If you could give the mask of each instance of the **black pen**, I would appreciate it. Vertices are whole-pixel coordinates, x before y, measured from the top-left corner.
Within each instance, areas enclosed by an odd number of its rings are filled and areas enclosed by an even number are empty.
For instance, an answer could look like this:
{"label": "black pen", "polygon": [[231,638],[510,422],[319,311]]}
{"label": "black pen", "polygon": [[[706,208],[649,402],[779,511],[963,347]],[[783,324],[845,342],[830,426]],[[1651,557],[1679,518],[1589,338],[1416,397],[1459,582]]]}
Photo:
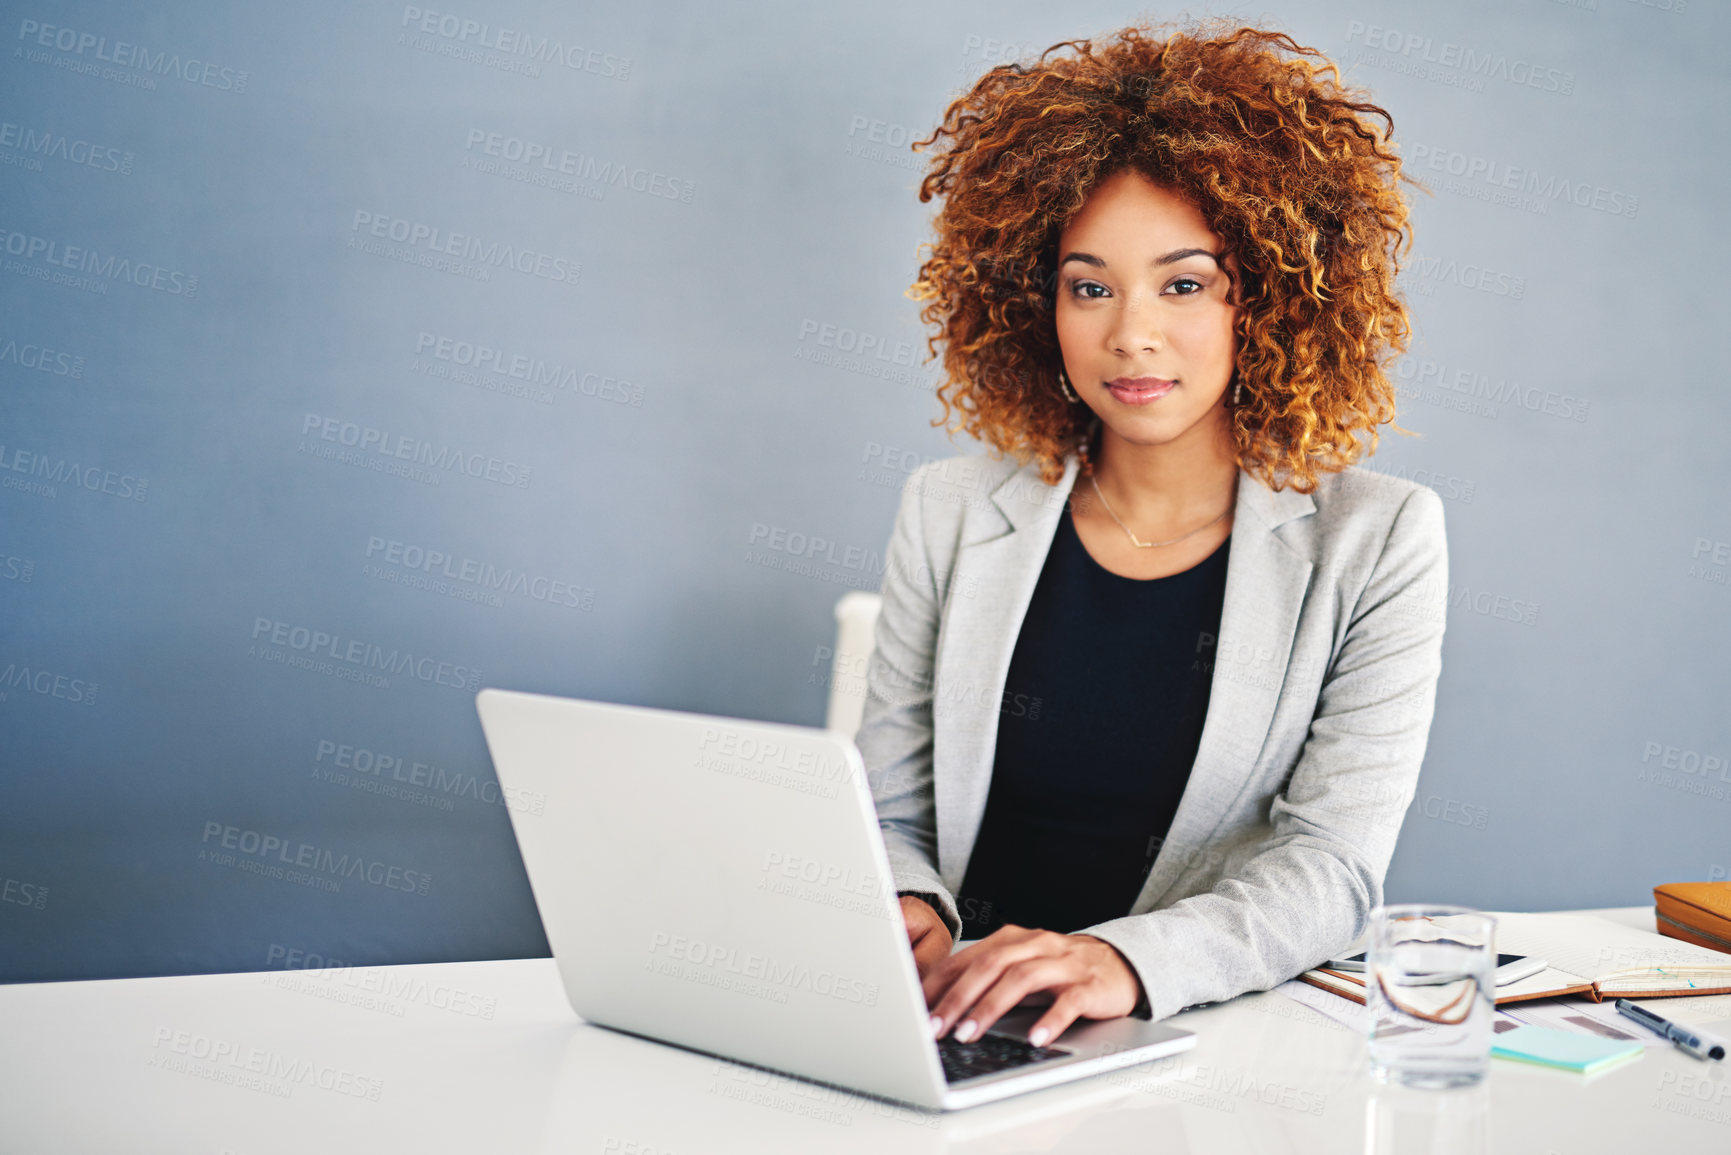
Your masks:
{"label": "black pen", "polygon": [[1722,1060],[1726,1052],[1725,1045],[1716,1039],[1668,1020],[1628,1000],[1619,998],[1614,1003],[1616,1010],[1662,1035],[1693,1056],[1701,1059]]}

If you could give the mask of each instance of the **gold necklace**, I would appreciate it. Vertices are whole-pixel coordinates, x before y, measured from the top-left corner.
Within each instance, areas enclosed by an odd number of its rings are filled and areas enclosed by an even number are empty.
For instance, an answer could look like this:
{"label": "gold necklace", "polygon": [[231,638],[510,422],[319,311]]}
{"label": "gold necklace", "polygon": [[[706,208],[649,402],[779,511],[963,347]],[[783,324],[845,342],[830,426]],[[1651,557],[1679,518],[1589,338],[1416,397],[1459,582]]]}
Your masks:
{"label": "gold necklace", "polygon": [[1124,531],[1136,548],[1148,549],[1172,545],[1190,538],[1220,522],[1233,510],[1231,504],[1219,515],[1207,523],[1183,535],[1166,541],[1154,542],[1142,542],[1115,513],[1105,498],[1094,476],[1090,475],[1090,483],[1107,513]]}

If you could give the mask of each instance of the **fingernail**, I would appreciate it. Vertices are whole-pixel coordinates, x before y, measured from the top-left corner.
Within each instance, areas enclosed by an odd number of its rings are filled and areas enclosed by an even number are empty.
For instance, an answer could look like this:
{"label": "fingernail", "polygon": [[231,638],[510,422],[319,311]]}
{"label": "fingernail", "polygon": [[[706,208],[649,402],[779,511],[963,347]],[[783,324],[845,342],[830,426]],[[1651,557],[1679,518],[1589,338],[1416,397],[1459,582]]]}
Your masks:
{"label": "fingernail", "polygon": [[1041,1027],[1037,1027],[1029,1034],[1029,1040],[1034,1046],[1039,1047],[1044,1046],[1049,1036],[1049,1032],[1047,1028]]}
{"label": "fingernail", "polygon": [[932,1015],[929,1020],[932,1036],[934,1039],[939,1037],[942,1033],[944,1025],[943,1018],[937,1015]]}
{"label": "fingernail", "polygon": [[972,1020],[966,1020],[956,1028],[955,1035],[958,1041],[965,1043],[971,1041],[977,1029],[977,1024]]}

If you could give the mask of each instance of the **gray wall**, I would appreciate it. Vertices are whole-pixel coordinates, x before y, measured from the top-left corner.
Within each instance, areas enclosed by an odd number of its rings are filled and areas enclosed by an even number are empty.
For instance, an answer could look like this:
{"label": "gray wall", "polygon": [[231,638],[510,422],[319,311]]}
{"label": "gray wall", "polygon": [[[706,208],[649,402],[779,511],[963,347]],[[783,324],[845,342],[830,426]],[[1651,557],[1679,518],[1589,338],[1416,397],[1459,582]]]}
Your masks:
{"label": "gray wall", "polygon": [[[878,578],[848,551],[882,552],[904,468],[957,450],[939,433],[910,283],[929,223],[908,138],[925,134],[955,90],[1003,56],[1121,27],[1141,10],[1116,4],[632,5],[470,4],[442,23],[401,4],[10,4],[0,69],[0,976],[9,980],[259,969],[314,956],[353,964],[540,954],[546,950],[471,703],[480,684],[818,725],[833,600]],[[1335,56],[1392,111],[1405,157],[1437,190],[1416,204],[1418,258],[1408,280],[1420,341],[1402,367],[1402,422],[1422,437],[1387,436],[1374,466],[1434,484],[1446,499],[1454,587],[1431,750],[1389,879],[1390,895],[1519,908],[1640,903],[1655,882],[1723,876],[1731,862],[1727,653],[1731,653],[1723,205],[1726,11],[1700,0],[1358,4],[1274,4],[1270,17]],[[777,529],[835,543],[817,560],[761,548]],[[256,874],[274,838],[304,865]]]}

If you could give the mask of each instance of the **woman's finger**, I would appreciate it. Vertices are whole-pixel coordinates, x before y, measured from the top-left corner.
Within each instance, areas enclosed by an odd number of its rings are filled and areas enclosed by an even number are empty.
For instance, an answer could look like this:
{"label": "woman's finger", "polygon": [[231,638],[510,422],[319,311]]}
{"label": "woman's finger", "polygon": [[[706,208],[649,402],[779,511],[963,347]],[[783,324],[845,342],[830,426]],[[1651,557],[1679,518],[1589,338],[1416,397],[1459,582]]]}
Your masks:
{"label": "woman's finger", "polygon": [[929,971],[922,974],[922,986],[928,1006],[935,1008],[949,990],[956,979],[976,964],[984,952],[994,951],[1006,943],[1018,940],[1029,933],[1025,927],[1005,926],[987,937],[942,958]]}
{"label": "woman's finger", "polygon": [[949,956],[952,941],[948,929],[939,916],[922,900],[911,897],[902,897],[901,910],[916,965],[916,970],[922,981],[936,963]]}
{"label": "woman's finger", "polygon": [[1078,984],[1069,987],[1061,992],[1050,1008],[1030,1029],[1027,1037],[1034,1046],[1044,1046],[1058,1038],[1080,1017],[1086,1001],[1085,986]]}
{"label": "woman's finger", "polygon": [[941,927],[925,934],[913,947],[913,951],[917,972],[922,980],[922,986],[926,976],[950,954],[951,941],[946,929]]}
{"label": "woman's finger", "polygon": [[964,956],[973,953],[975,957],[966,961],[959,973],[953,973],[942,997],[934,1002],[928,993],[928,1002],[940,1023],[935,1029],[935,1037],[939,1037],[959,1022],[963,1013],[972,1007],[1001,977],[1007,968],[1029,959],[1062,952],[1065,936],[1049,932],[1020,930],[1019,934],[994,942],[989,938],[953,956],[937,969],[947,972],[953,971]]}
{"label": "woman's finger", "polygon": [[1064,955],[1048,954],[1020,960],[1004,968],[996,981],[985,990],[972,1006],[959,1011],[954,1036],[958,1041],[971,1042],[980,1037],[1027,995],[1037,990],[1055,990],[1061,995],[1073,988],[1074,984],[1087,981],[1085,971],[1073,958]]}

